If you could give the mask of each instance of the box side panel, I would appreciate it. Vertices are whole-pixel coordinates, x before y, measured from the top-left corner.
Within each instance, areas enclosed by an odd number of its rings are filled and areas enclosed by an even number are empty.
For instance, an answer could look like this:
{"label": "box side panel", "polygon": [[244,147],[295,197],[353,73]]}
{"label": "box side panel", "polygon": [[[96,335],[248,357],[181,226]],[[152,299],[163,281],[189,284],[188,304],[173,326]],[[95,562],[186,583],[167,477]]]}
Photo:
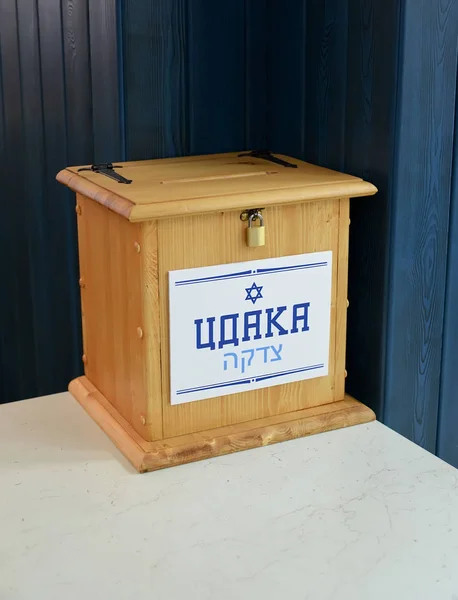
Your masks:
{"label": "box side panel", "polygon": [[[319,202],[267,208],[264,212],[266,231],[266,246],[258,248],[248,248],[245,239],[245,224],[239,220],[239,212],[234,212],[158,220],[160,310],[162,350],[162,373],[164,437],[174,436],[261,418],[329,403],[335,400],[337,280],[338,267],[340,200],[323,200]],[[327,250],[333,251],[330,351],[328,376],[309,380],[174,406],[170,405],[168,272],[173,270],[269,258]]]}
{"label": "box side panel", "polygon": [[158,228],[156,220],[142,223],[141,259],[142,265],[142,288],[145,358],[145,367],[147,398],[147,410],[146,417],[153,440],[161,439],[163,434],[162,419],[162,390],[161,365],[160,316],[158,273]]}
{"label": "box side panel", "polygon": [[335,356],[335,388],[334,393],[336,401],[343,400],[345,393],[345,371],[346,349],[347,321],[348,291],[348,265],[349,243],[349,215],[350,199],[340,199],[339,240],[339,246],[337,266],[337,287],[336,310],[336,333]]}
{"label": "box side panel", "polygon": [[103,394],[144,439],[152,439],[146,417],[147,403],[145,376],[145,355],[142,316],[142,284],[141,255],[137,251],[136,244],[140,238],[140,225],[133,225],[124,218],[82,195],[77,195],[78,230],[79,244],[85,373],[90,382]]}

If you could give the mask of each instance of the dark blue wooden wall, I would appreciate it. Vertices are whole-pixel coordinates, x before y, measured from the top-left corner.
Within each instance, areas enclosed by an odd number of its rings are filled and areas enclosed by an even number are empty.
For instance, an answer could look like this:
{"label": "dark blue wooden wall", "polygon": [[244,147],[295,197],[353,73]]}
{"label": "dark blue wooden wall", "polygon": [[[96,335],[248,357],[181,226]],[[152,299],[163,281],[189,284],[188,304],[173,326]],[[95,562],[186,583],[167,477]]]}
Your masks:
{"label": "dark blue wooden wall", "polygon": [[455,94],[456,101],[455,108],[454,148],[452,170],[450,211],[446,281],[445,307],[442,349],[442,362],[438,416],[437,454],[442,458],[458,467],[458,315],[457,305],[458,301],[458,78]]}
{"label": "dark blue wooden wall", "polygon": [[144,2],[124,0],[122,14],[122,29],[126,156],[131,159],[188,154],[200,154],[229,151],[249,147],[264,147],[266,132],[266,87],[267,67],[265,18],[266,0],[232,0],[228,2],[215,2],[211,0],[159,0]]}
{"label": "dark blue wooden wall", "polygon": [[81,345],[76,234],[73,195],[55,181],[55,174],[66,165],[225,151],[266,145],[266,37],[264,0],[232,0],[226,3],[209,0],[17,0],[0,0],[0,179],[1,201],[0,238],[0,403],[65,390],[69,380],[81,372]]}
{"label": "dark blue wooden wall", "polygon": [[380,189],[377,197],[352,201],[347,359],[348,391],[375,409],[379,418],[392,428],[458,466],[458,375],[458,319],[455,305],[458,299],[458,187],[456,174],[458,147],[454,145],[457,73],[458,3],[454,0],[348,0],[295,0],[288,2],[279,16],[276,3],[269,3],[269,51],[275,54],[269,66],[269,115],[276,114],[267,129],[269,146],[328,167],[344,170],[372,181]]}
{"label": "dark blue wooden wall", "polygon": [[375,409],[381,421],[458,466],[458,439],[454,432],[458,422],[458,319],[455,306],[458,296],[458,199],[456,115],[458,7],[456,0],[256,0],[142,0],[0,0],[0,181],[2,216],[0,223],[0,315],[0,402],[64,390],[69,380],[81,371],[81,354],[75,225],[72,196],[54,181],[54,174],[67,164],[180,155],[266,147],[367,178],[380,188],[377,197],[352,201],[349,296],[348,391]]}
{"label": "dark blue wooden wall", "polygon": [[442,354],[444,327],[444,306],[447,287],[447,268],[449,220],[451,204],[454,124],[457,63],[458,5],[455,0],[428,1],[408,0],[402,10],[402,36],[399,62],[401,66],[397,93],[391,224],[387,340],[386,383],[384,421],[433,452],[436,447],[439,416],[441,365],[446,356]]}

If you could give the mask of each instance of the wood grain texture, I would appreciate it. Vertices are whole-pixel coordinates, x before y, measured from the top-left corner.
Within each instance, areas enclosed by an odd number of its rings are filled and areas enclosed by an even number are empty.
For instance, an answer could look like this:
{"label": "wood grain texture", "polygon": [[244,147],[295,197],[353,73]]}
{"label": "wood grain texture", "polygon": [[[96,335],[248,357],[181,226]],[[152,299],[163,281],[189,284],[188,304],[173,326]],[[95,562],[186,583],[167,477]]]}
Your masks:
{"label": "wood grain texture", "polygon": [[146,420],[151,434],[151,439],[161,439],[163,435],[162,402],[162,391],[160,321],[160,295],[158,275],[158,226],[156,221],[151,221],[141,225],[140,253],[141,253],[143,320],[145,336],[144,341],[145,351],[144,355],[146,378],[147,404]]}
{"label": "wood grain texture", "polygon": [[[21,79],[22,117],[23,126],[22,137],[23,144],[22,155],[19,159],[22,168],[28,166],[27,183],[34,191],[34,203],[27,203],[27,208],[22,215],[27,233],[26,245],[29,263],[27,280],[21,282],[22,293],[30,296],[33,300],[28,308],[31,312],[33,323],[31,331],[33,343],[40,347],[50,337],[54,337],[55,332],[52,328],[53,315],[49,302],[45,282],[47,278],[47,264],[50,250],[45,235],[45,224],[41,216],[47,212],[48,200],[45,190],[45,157],[42,89],[41,84],[38,19],[38,12],[35,0],[25,0],[17,5],[17,14],[20,68]],[[34,376],[40,389],[49,389],[52,384],[53,372],[46,368],[47,359],[44,354],[37,352],[34,358]],[[18,185],[25,185],[22,180]]]}
{"label": "wood grain texture", "polygon": [[392,203],[393,215],[389,278],[390,301],[387,328],[386,396],[389,400],[384,415],[386,424],[433,452],[436,446],[441,355],[441,340],[443,332],[447,248],[453,143],[453,132],[449,126],[454,120],[457,64],[456,41],[458,37],[458,4],[453,0],[437,2],[406,0],[403,13],[402,74],[398,97]]}
{"label": "wood grain texture", "polygon": [[[43,311],[39,306],[37,316],[43,323],[44,331],[42,337],[36,340],[37,347],[42,348],[46,343],[52,348],[43,354],[43,375],[50,371],[52,379],[44,389],[51,391],[63,389],[69,377],[81,373],[81,337],[79,291],[77,282],[78,267],[76,223],[73,202],[69,202],[66,191],[55,181],[55,173],[65,166],[68,159],[66,155],[67,141],[67,113],[65,89],[65,68],[63,52],[56,52],[56,48],[63,48],[63,26],[60,0],[38,0],[37,7],[38,38],[41,73],[41,87],[43,118],[42,134],[44,155],[43,201],[30,228],[35,229],[41,220],[42,234],[39,244],[46,252],[45,256],[34,255],[34,259],[40,260],[40,278],[37,285],[43,292],[49,319],[43,319]],[[66,352],[61,352],[61,339],[74,340]],[[48,368],[49,360],[55,367],[54,372]],[[59,288],[59,293],[51,293],[54,288]],[[38,194],[40,190],[34,190],[34,194]]]}
{"label": "wood grain texture", "polygon": [[341,199],[339,203],[339,222],[338,243],[337,266],[337,272],[336,317],[336,340],[340,343],[336,343],[335,350],[335,399],[343,398],[345,391],[345,380],[347,376],[346,365],[347,314],[348,302],[348,263],[349,241],[349,207],[350,203],[349,199]]}
{"label": "wood grain texture", "polygon": [[94,163],[104,163],[124,159],[124,152],[123,136],[124,132],[121,110],[119,60],[120,50],[119,46],[120,4],[114,0],[88,1],[89,13],[89,27],[90,45],[92,104],[94,147]]}
{"label": "wood grain texture", "polygon": [[[245,224],[240,221],[238,213],[230,212],[211,215],[159,220],[158,226],[161,339],[163,420],[164,436],[169,437],[301,409],[342,399],[343,392],[341,383],[344,371],[340,352],[344,352],[345,332],[340,329],[336,340],[336,316],[338,256],[339,246],[339,201],[330,201],[274,207],[264,210],[266,229],[266,246],[258,248],[248,248],[244,240]],[[222,397],[174,406],[170,405],[168,271],[282,256],[328,250],[333,251],[331,328],[329,376]],[[339,347],[340,374],[335,372],[335,346]],[[336,376],[338,376],[340,397],[336,397],[335,386]],[[346,303],[339,302],[339,310],[346,312]]]}
{"label": "wood grain texture", "polygon": [[189,153],[194,154],[234,151],[245,148],[245,0],[231,0],[231,2],[215,2],[211,0],[194,0],[188,3],[188,20],[187,33],[189,141]]}
{"label": "wood grain texture", "polygon": [[[33,323],[27,335],[34,350],[34,365],[29,367],[34,374],[34,385],[40,395],[63,389],[69,376],[73,377],[78,371],[78,337],[79,306],[75,300],[77,290],[70,277],[62,279],[61,273],[71,272],[76,276],[75,250],[68,252],[69,241],[77,242],[71,207],[61,202],[60,189],[55,182],[53,173],[65,165],[66,131],[64,97],[64,72],[62,52],[56,52],[56,47],[62,49],[62,29],[60,3],[53,0],[46,2],[26,0],[17,4],[19,65],[21,77],[21,96],[15,100],[22,106],[22,153],[10,149],[21,168],[15,183],[24,195],[21,227],[26,237],[25,246],[28,269],[20,274],[22,293],[31,299],[30,310]],[[63,352],[60,347],[61,340],[74,338],[76,343]]]}
{"label": "wood grain texture", "polygon": [[[357,0],[353,3],[311,0],[306,3],[306,17],[301,12],[301,4],[288,3],[286,10],[294,10],[295,19],[286,19],[284,11],[273,4],[273,35],[269,36],[280,67],[272,70],[269,84],[273,90],[269,103],[269,116],[275,114],[274,124],[268,126],[268,134],[283,144],[274,148],[352,173],[374,183],[381,191],[371,203],[353,201],[351,207],[348,332],[348,391],[373,407],[392,427],[434,451],[441,352],[448,209],[456,70],[457,3],[448,1],[434,2]],[[297,67],[292,70],[304,74],[282,88],[281,83],[288,81],[282,65],[295,65],[301,61],[301,43],[308,46],[303,68]],[[282,110],[273,110],[283,102],[294,110],[295,100],[301,97],[300,81],[307,88],[307,98],[294,117]],[[296,24],[302,20],[304,26],[299,29]],[[301,135],[307,142],[300,146]]]}
{"label": "wood grain texture", "polygon": [[21,398],[34,396],[37,388],[35,380],[36,370],[34,339],[30,334],[33,330],[32,302],[30,288],[27,283],[30,274],[29,249],[29,242],[23,216],[27,206],[21,174],[24,152],[22,109],[20,101],[21,93],[21,73],[19,55],[18,23],[16,5],[8,0],[0,0],[0,53],[2,121],[3,139],[2,167],[0,171],[0,181],[2,188],[2,219],[0,223],[0,245],[4,259],[0,261],[3,293],[0,297],[1,330],[0,339],[2,360],[0,384],[0,402],[6,402]]}
{"label": "wood grain texture", "polygon": [[112,192],[79,177],[74,173],[68,169],[64,169],[56,175],[56,180],[68,187],[73,191],[81,194],[95,201],[101,205],[128,219],[134,205],[132,202]]}
{"label": "wood grain texture", "polygon": [[351,3],[338,0],[308,0],[307,5],[307,45],[306,49],[307,65],[303,72],[306,90],[305,127],[306,143],[303,156],[307,160],[316,164],[340,170],[344,169],[345,159],[345,124],[347,85],[347,64],[348,8]]}
{"label": "wood grain texture", "polygon": [[144,329],[143,315],[142,268],[141,254],[136,251],[135,243],[141,240],[141,228],[131,224],[121,216],[78,194],[77,201],[82,213],[78,217],[78,231],[80,255],[80,267],[84,354],[86,358],[85,373],[90,380],[145,439],[151,439],[153,427],[148,420],[147,392],[145,356],[145,340],[138,337],[137,328]]}
{"label": "wood grain texture", "polygon": [[[164,197],[154,199],[162,206],[178,201],[192,183],[196,186],[191,193],[199,201],[209,188],[216,194],[215,185],[233,188],[235,180],[240,197],[244,186],[257,192],[266,207],[264,214],[267,230],[267,245],[260,248],[248,248],[245,242],[246,225],[240,221],[238,212],[225,212],[225,196],[209,215],[192,214],[199,211],[187,210],[187,216],[135,224],[115,212],[125,210],[116,195],[95,183],[103,176],[91,172],[78,175],[77,168],[66,169],[57,176],[60,181],[74,187],[74,178],[81,191],[87,186],[96,202],[78,193],[78,208],[85,374],[91,382],[144,439],[153,440],[177,436],[300,410],[341,400],[344,396],[348,242],[348,199],[326,199],[326,189],[375,189],[359,179],[297,161],[298,167],[291,175],[286,169],[266,171],[266,162],[259,159],[247,162],[221,155],[191,160],[149,161],[125,164],[124,175],[136,179],[136,187],[127,187],[131,204],[157,188]],[[170,406],[168,272],[175,270],[327,250],[333,252],[329,376],[177,406]],[[283,190],[269,189],[271,176],[278,173],[291,196],[295,192],[301,197],[302,188],[310,188],[310,202],[284,204]],[[276,206],[269,206],[265,196],[276,192]],[[113,187],[108,177],[104,186]]]}
{"label": "wood grain texture", "polygon": [[267,120],[268,116],[267,111],[268,106],[267,91],[268,76],[267,49],[267,2],[256,0],[244,0],[244,22],[245,68],[244,72],[245,112],[245,139],[244,148],[267,148]]}
{"label": "wood grain texture", "polygon": [[268,72],[266,89],[267,93],[267,125],[266,129],[267,145],[272,151],[280,152],[304,159],[307,142],[305,125],[306,115],[305,107],[308,93],[305,76],[307,64],[306,42],[308,33],[307,25],[307,0],[289,0],[281,4],[274,2],[267,2],[267,32],[266,51]]}
{"label": "wood grain texture", "polygon": [[89,34],[89,13],[88,0],[63,0],[62,5],[62,21],[65,70],[65,90],[67,135],[67,158],[68,164],[93,163],[94,149],[92,107],[92,89]]}
{"label": "wood grain texture", "polygon": [[[370,196],[376,193],[376,188],[371,183],[360,181],[340,182],[326,184],[318,188],[318,186],[269,189],[262,191],[251,191],[242,192],[243,187],[237,181],[237,187],[240,185],[239,193],[223,194],[165,202],[154,204],[139,204],[133,207],[129,216],[129,221],[136,222],[150,219],[176,216],[185,216],[191,214],[198,214],[213,213],[217,210],[244,210],[248,207],[256,206],[271,207],[286,204],[294,204],[306,202],[326,201],[330,199],[338,199],[344,196],[356,197],[361,196]],[[231,189],[236,186],[231,181]],[[247,188],[254,187],[247,184]]]}
{"label": "wood grain texture", "polygon": [[116,410],[85,376],[70,381],[69,390],[73,396],[84,408],[91,417],[108,436],[134,467],[138,469],[137,465],[141,465],[144,454],[144,449],[140,446],[141,438],[135,430],[126,420],[121,413]]}
{"label": "wood grain texture", "polygon": [[458,379],[457,359],[458,353],[458,317],[456,306],[458,295],[458,76],[455,100],[455,114],[454,147],[449,231],[448,238],[448,252],[443,342],[442,351],[441,380],[439,406],[439,412],[436,451],[437,455],[454,466],[458,468],[458,438],[456,431],[458,420],[458,405],[457,401]]}
{"label": "wood grain texture", "polygon": [[124,93],[125,103],[126,155],[130,160],[180,155],[188,151],[188,128],[186,99],[187,95],[186,26],[186,2],[182,0],[149,0],[142,2],[127,0],[124,2],[123,23]]}
{"label": "wood grain texture", "polygon": [[[88,0],[65,0],[59,3],[61,7],[61,22],[63,49],[64,73],[63,111],[65,115],[65,127],[60,150],[60,161],[66,154],[66,164],[93,162],[94,146],[93,135],[92,90],[90,53]],[[76,221],[74,211],[74,196],[72,191],[64,189],[53,181],[52,185],[58,188],[57,200],[61,205],[61,211],[65,213],[65,227],[60,228],[60,238],[66,237],[59,253],[66,265],[58,271],[68,273],[66,288],[70,288],[66,297],[68,308],[75,315],[72,320],[73,332],[68,332],[66,340],[74,340],[73,344],[75,365],[69,377],[73,377],[83,371],[81,362],[82,346],[80,291],[78,287],[78,253]],[[60,164],[52,169],[48,166],[48,176],[52,176],[65,165]],[[56,44],[48,51],[57,55]],[[62,372],[62,378],[68,379],[68,372]],[[56,351],[61,352],[60,343],[56,343]]]}
{"label": "wood grain texture", "polygon": [[[0,160],[6,155],[6,129],[4,119],[3,85],[1,51],[2,46],[0,41]],[[6,358],[4,355],[6,350],[3,346],[3,341],[0,337],[0,404],[4,402],[6,374]],[[1,298],[0,303],[0,327],[2,331],[7,330],[3,321],[7,318],[7,310],[5,301]],[[7,240],[5,235],[3,235],[3,229],[0,225],[0,256],[3,256],[7,246],[5,243]],[[6,270],[4,261],[0,261],[0,280],[6,282]],[[0,185],[4,190],[4,176],[0,175]],[[0,28],[0,37],[1,35],[1,26]],[[1,2],[0,7],[1,10]]]}
{"label": "wood grain texture", "polygon": [[58,179],[73,189],[105,205],[134,222],[170,216],[198,214],[226,209],[245,209],[251,206],[267,206],[307,201],[374,194],[377,190],[373,185],[358,178],[320,167],[281,155],[277,156],[298,165],[296,169],[286,168],[259,158],[243,157],[232,153],[209,157],[203,156],[193,161],[173,158],[170,162],[160,161],[143,161],[119,164],[125,177],[132,180],[132,184],[120,186],[118,182],[103,175],[89,170],[79,171],[79,167],[71,167],[58,174]]}
{"label": "wood grain texture", "polygon": [[389,0],[382,3],[371,0],[348,2],[309,0],[295,0],[280,6],[269,2],[269,34],[267,39],[269,56],[268,103],[268,147],[291,155],[309,159],[331,168],[338,168],[372,182],[381,190],[371,202],[352,201],[351,206],[350,264],[349,275],[348,348],[347,357],[348,371],[347,390],[381,413],[384,400],[386,321],[388,306],[386,270],[389,245],[389,189],[393,166],[395,100],[396,96],[400,21],[400,2]]}
{"label": "wood grain texture", "polygon": [[319,407],[222,428],[200,434],[187,435],[158,442],[146,443],[139,437],[96,388],[83,376],[71,382],[69,389],[72,394],[125,456],[139,472],[151,471],[243,450],[267,445],[313,434],[372,421],[376,417],[370,409],[348,396],[341,401]]}
{"label": "wood grain texture", "polygon": [[387,275],[389,260],[392,180],[394,164],[394,134],[396,111],[398,60],[399,56],[400,4],[397,0],[388,0],[383,3],[364,0],[349,3],[348,64],[345,157],[345,169],[349,172],[372,181],[379,189],[369,208],[364,202],[355,201],[351,203],[350,250],[349,259],[349,297],[347,349],[347,363],[349,374],[346,384],[348,392],[373,408],[381,419],[385,403],[390,401],[385,394],[385,362],[390,359],[386,350],[386,321],[389,307],[389,287]]}
{"label": "wood grain texture", "polygon": [[[4,133],[5,151],[1,152],[0,184],[2,189],[4,227],[0,233],[0,237],[5,246],[4,259],[0,274],[4,290],[1,314],[5,319],[0,339],[6,372],[0,376],[0,402],[53,393],[65,388],[69,380],[82,372],[80,359],[81,351],[79,292],[76,285],[77,261],[76,230],[71,193],[55,183],[55,173],[69,162],[84,162],[92,159],[92,155],[71,153],[80,140],[71,125],[76,108],[72,101],[75,96],[70,62],[66,61],[68,44],[66,19],[72,3],[39,0],[16,2],[4,0],[0,4],[0,61],[2,65],[1,104],[6,123]],[[87,22],[87,14],[73,30],[78,42],[87,36],[81,25]],[[84,135],[87,123],[79,119],[78,134]],[[90,78],[90,69],[87,63],[83,70]],[[80,89],[88,88],[82,80]]]}

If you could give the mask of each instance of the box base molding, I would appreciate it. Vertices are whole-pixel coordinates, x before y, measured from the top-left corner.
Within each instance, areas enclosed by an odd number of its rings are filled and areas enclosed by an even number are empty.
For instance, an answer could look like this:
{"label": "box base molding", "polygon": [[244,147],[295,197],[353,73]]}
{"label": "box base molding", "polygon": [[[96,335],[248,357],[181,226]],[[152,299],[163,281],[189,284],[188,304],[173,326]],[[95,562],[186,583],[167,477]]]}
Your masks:
{"label": "box base molding", "polygon": [[375,420],[375,415],[372,410],[346,394],[344,400],[320,406],[190,434],[149,442],[141,437],[86,377],[82,376],[72,381],[69,386],[69,391],[136,469],[141,473],[178,465],[297,438],[350,426],[369,422]]}

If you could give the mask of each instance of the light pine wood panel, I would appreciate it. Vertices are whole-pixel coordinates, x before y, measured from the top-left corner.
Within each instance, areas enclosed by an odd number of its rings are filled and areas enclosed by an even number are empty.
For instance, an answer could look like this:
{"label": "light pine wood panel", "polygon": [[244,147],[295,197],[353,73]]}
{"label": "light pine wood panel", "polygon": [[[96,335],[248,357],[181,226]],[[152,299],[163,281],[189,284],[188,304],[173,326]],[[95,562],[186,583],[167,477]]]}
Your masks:
{"label": "light pine wood panel", "polygon": [[79,172],[77,167],[71,167],[59,173],[57,179],[72,189],[93,199],[134,222],[185,215],[210,213],[221,210],[236,210],[250,207],[267,206],[369,195],[377,191],[373,185],[353,176],[324,168],[282,155],[275,156],[298,166],[293,170],[264,159],[249,157],[241,157],[230,153],[211,157],[202,156],[193,161],[178,158],[168,161],[143,161],[121,164],[123,176],[133,181],[130,185],[123,185],[101,174],[87,170]]}
{"label": "light pine wood panel", "polygon": [[[240,221],[238,212],[158,220],[159,271],[161,339],[164,438],[302,409],[343,399],[343,393],[335,394],[335,347],[345,345],[345,331],[339,330],[340,339],[336,340],[336,314],[340,201],[324,200],[316,203],[268,208],[264,212],[266,231],[266,246],[258,248],[247,248],[245,240],[245,224]],[[174,406],[170,405],[169,350],[168,272],[174,270],[291,255],[326,250],[333,251],[331,325],[329,375],[325,377]],[[340,308],[346,311],[346,305]]]}
{"label": "light pine wood panel", "polygon": [[157,221],[153,221],[142,224],[142,234],[141,245],[136,248],[141,253],[142,267],[142,295],[144,322],[143,333],[144,337],[147,396],[147,405],[146,420],[153,440],[163,438],[162,413],[162,389],[161,366],[160,317],[158,274],[158,244]]}
{"label": "light pine wood panel", "polygon": [[349,217],[350,199],[341,199],[339,209],[340,214],[339,227],[338,256],[336,260],[337,264],[337,286],[336,309],[336,338],[337,342],[335,348],[335,395],[336,399],[343,398],[345,391],[345,383],[346,373],[345,369],[346,349],[347,313],[348,301],[348,266],[349,244]]}
{"label": "light pine wood panel", "polygon": [[[224,194],[180,200],[175,200],[150,204],[136,205],[131,209],[128,217],[131,222],[138,222],[152,219],[176,216],[187,216],[191,214],[204,214],[213,213],[223,210],[243,210],[249,207],[269,207],[290,204],[297,204],[305,202],[313,202],[346,197],[369,196],[375,194],[377,190],[372,184],[357,180],[353,182],[339,182],[318,186],[308,186],[281,189],[281,186],[260,192],[248,191],[237,194]],[[105,202],[103,194],[97,194],[97,201]],[[250,183],[253,178],[246,178]],[[108,194],[110,201],[112,194]],[[117,210],[115,205],[112,210]]]}
{"label": "light pine wood panel", "polygon": [[[118,171],[125,177],[132,180],[131,184],[120,188],[118,182],[99,173],[91,171],[85,171],[74,173],[78,177],[118,194],[137,205],[147,205],[200,198],[251,193],[260,193],[271,190],[315,187],[315,200],[321,197],[318,186],[337,185],[365,187],[365,183],[358,178],[305,163],[296,169],[285,168],[265,160],[247,158],[218,160],[162,166],[154,165],[128,167],[124,166]],[[295,165],[298,161],[286,158]],[[228,179],[231,186],[228,190]]]}
{"label": "light pine wood panel", "polygon": [[57,173],[56,180],[65,185],[75,192],[94,200],[101,205],[123,216],[128,219],[132,209],[133,203],[121,197],[113,192],[108,191],[91,182],[86,181],[69,170],[65,169]]}
{"label": "light pine wood panel", "polygon": [[139,472],[151,471],[222,455],[340,428],[373,421],[375,416],[372,410],[348,396],[340,401],[330,404],[275,416],[198,433],[185,435],[162,441],[145,442],[130,425],[92,384],[86,377],[79,377],[71,382],[69,390],[72,394],[124,455]]}
{"label": "light pine wood panel", "polygon": [[145,439],[152,439],[147,422],[147,399],[145,373],[145,341],[139,333],[143,331],[142,308],[142,270],[141,253],[137,252],[136,244],[141,238],[141,226],[131,224],[120,216],[89,199],[78,194],[77,202],[83,330],[85,373],[88,378]]}

